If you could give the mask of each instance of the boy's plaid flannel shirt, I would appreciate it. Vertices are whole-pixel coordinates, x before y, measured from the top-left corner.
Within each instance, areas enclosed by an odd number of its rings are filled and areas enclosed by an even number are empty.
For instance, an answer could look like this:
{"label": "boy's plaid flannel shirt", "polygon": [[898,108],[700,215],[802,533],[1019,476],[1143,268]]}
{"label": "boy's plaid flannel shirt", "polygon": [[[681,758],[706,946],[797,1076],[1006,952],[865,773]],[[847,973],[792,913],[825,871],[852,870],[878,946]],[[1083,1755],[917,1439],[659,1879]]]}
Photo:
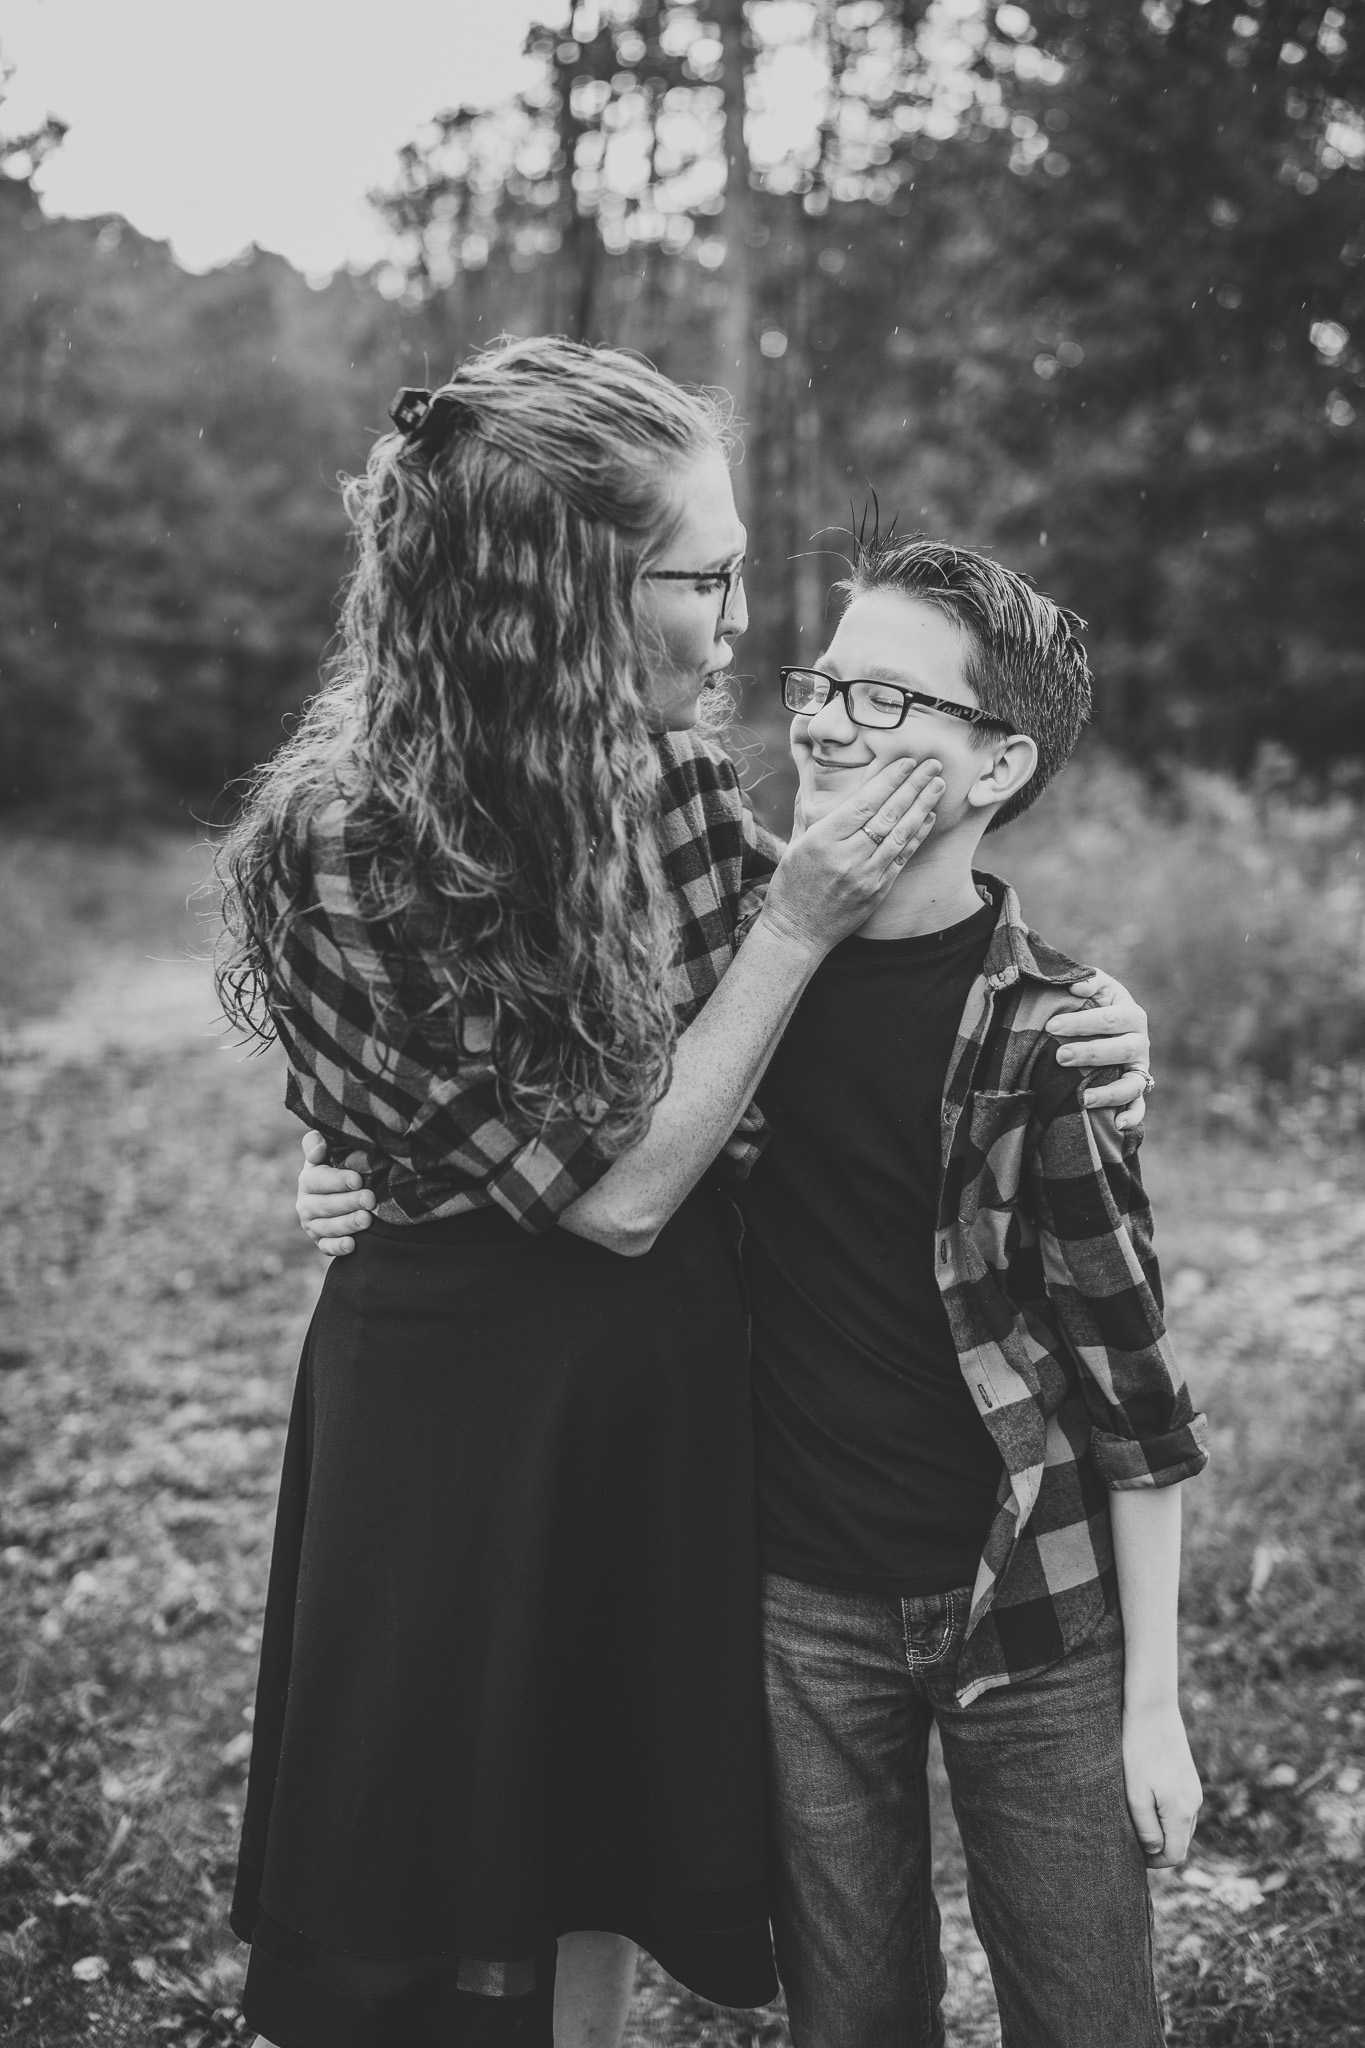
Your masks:
{"label": "boy's plaid flannel shirt", "polygon": [[[540,1129],[512,1124],[500,1109],[491,1068],[477,1053],[455,1056],[417,1026],[401,1024],[400,964],[385,928],[361,914],[367,855],[348,839],[345,808],[340,800],[316,827],[311,845],[313,904],[290,927],[271,1011],[289,1063],[286,1105],[327,1138],[329,1163],[369,1175],[381,1221],[416,1222],[496,1205],[532,1232],[544,1230],[608,1168],[587,1127],[568,1121]],[[674,997],[681,1028],[692,1022],[728,967],[781,853],[781,843],[757,824],[739,788],[735,767],[721,749],[690,733],[668,733],[657,740],[661,771],[659,842],[678,910],[680,949]],[[760,1142],[761,1120],[751,1108],[726,1149],[741,1172]]]}
{"label": "boy's plaid flannel shirt", "polygon": [[1117,1598],[1107,1490],[1170,1485],[1198,1473],[1207,1461],[1206,1420],[1195,1413],[1165,1331],[1148,1204],[1137,1165],[1139,1133],[1117,1134],[1111,1112],[1088,1113],[1077,1098],[1089,1077],[1058,1066],[1047,1018],[1079,1006],[1068,985],[1089,971],[1031,933],[1009,886],[984,874],[977,878],[999,908],[997,925],[980,974],[967,1000],[945,1084],[942,1111],[943,1170],[934,1261],[964,1378],[1005,1462],[998,1507],[980,1563],[958,1676],[959,1703],[1039,1671],[1087,1636]]}

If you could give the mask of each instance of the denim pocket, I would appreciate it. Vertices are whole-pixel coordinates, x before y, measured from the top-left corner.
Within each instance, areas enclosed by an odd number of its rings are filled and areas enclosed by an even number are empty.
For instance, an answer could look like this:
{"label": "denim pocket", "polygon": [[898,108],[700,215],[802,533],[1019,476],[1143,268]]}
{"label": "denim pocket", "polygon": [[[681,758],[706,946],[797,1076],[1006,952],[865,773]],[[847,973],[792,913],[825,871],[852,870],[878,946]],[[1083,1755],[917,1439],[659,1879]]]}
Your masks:
{"label": "denim pocket", "polygon": [[958,1637],[969,1609],[970,1588],[960,1588],[938,1596],[903,1597],[901,1601],[902,1630],[907,1668],[912,1671],[939,1664],[955,1652]]}

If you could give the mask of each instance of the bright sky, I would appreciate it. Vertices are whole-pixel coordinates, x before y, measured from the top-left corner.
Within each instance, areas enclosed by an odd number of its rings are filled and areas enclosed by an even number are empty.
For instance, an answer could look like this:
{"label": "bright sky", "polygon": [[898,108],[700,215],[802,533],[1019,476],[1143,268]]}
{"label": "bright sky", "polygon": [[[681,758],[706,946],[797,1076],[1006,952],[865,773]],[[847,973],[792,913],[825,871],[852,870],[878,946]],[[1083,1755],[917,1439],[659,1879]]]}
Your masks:
{"label": "bright sky", "polygon": [[211,268],[255,241],[314,273],[376,261],[384,252],[382,233],[364,195],[393,178],[396,152],[436,110],[464,101],[487,104],[518,88],[526,74],[519,50],[530,18],[558,12],[548,0],[208,0],[5,0],[0,59],[14,69],[0,117],[5,133],[25,132],[51,113],[71,124],[66,140],[49,158],[38,180],[47,212],[76,216],[119,212],[149,236],[169,240],[180,260],[192,269]]}

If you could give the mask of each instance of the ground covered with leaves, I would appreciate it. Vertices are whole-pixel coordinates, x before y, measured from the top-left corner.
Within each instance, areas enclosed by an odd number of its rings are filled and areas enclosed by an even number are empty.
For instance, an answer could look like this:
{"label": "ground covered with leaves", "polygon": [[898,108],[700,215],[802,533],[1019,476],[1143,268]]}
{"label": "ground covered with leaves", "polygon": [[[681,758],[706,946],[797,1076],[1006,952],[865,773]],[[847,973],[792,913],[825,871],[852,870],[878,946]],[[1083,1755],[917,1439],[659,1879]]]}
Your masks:
{"label": "ground covered with leaves", "polygon": [[[185,856],[162,847],[120,866],[27,855],[26,889],[50,887],[53,908],[8,946],[0,986],[8,1018],[0,1080],[0,2030],[13,2048],[203,2048],[244,2038],[236,2007],[244,1955],[226,1927],[278,1463],[295,1362],[321,1268],[291,1219],[297,1143],[274,1060],[248,1061],[213,1037],[206,977],[178,957]],[[1365,1155],[1317,1120],[1292,1138],[1197,1134],[1159,1099],[1147,1155],[1175,1332],[1215,1438],[1212,1469],[1189,1493],[1185,1702],[1208,1797],[1192,1864],[1155,1887],[1172,2040],[1196,2048],[1340,2048],[1365,2041],[1365,1382]],[[631,2043],[782,2048],[780,2014],[717,2014],[646,1966],[632,2019]],[[952,1977],[950,2039],[960,2048],[997,2041],[988,1976],[964,1906],[959,1854],[940,1786],[940,1876]],[[71,910],[77,865],[86,908]]]}

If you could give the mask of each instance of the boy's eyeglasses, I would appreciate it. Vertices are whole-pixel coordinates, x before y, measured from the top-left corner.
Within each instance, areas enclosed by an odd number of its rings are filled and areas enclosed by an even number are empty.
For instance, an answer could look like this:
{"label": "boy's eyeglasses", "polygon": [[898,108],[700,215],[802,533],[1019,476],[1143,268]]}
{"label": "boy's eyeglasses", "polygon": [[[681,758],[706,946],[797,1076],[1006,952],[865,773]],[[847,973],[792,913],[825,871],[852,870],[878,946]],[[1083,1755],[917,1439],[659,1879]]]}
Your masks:
{"label": "boy's eyeglasses", "polygon": [[723,569],[700,572],[677,569],[643,572],[644,580],[671,580],[691,582],[701,589],[708,586],[722,593],[720,616],[724,620],[730,613],[733,601],[743,578],[746,557],[741,556],[737,562]]}
{"label": "boy's eyeglasses", "polygon": [[899,728],[912,706],[940,711],[969,724],[1009,731],[1014,728],[976,707],[968,706],[898,685],[867,679],[840,680],[816,669],[784,666],[779,672],[785,709],[797,715],[812,715],[827,704],[835,694],[841,695],[850,722],[862,727],[887,730]]}

